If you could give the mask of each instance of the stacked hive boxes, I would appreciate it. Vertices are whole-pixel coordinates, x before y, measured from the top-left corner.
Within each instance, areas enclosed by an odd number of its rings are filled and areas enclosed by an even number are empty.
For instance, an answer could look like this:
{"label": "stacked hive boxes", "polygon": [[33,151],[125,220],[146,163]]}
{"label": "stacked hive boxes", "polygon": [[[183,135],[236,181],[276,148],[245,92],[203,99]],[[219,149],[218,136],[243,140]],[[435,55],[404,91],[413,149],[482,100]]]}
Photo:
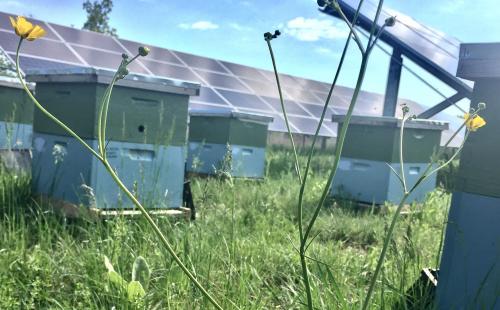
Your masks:
{"label": "stacked hive boxes", "polygon": [[461,155],[456,190],[453,194],[447,225],[445,240],[439,275],[437,293],[439,309],[500,309],[500,145],[498,141],[500,130],[500,105],[498,101],[500,97],[500,43],[491,43],[487,44],[461,44],[458,76],[475,82],[471,102],[471,107],[476,107],[479,102],[486,102],[487,108],[480,113],[487,121],[487,125],[471,133],[465,144]]}
{"label": "stacked hive boxes", "polygon": [[17,79],[6,77],[0,77],[0,161],[8,168],[24,168],[29,167],[29,150],[31,146],[32,132],[33,110],[34,106]]}
{"label": "stacked hive boxes", "polygon": [[265,156],[268,128],[269,123],[274,119],[272,117],[240,112],[208,110],[192,110],[190,114],[188,157],[187,164],[187,171],[205,174],[213,174],[218,170],[228,170],[233,177],[258,178],[263,178],[265,170]]}
{"label": "stacked hive boxes", "polygon": [[[399,153],[401,120],[393,117],[361,116],[352,116],[347,133],[340,163],[331,189],[332,195],[368,203],[382,204],[387,201],[397,204],[404,194],[398,177],[391,171],[389,165],[397,171],[401,171]],[[405,122],[404,135],[404,162],[405,174],[408,186],[411,187],[429,164],[432,154],[440,147],[441,132],[449,127],[447,123],[420,119]],[[436,176],[434,175],[421,184],[408,199],[408,203],[424,199],[426,194],[435,188]],[[345,115],[333,115],[333,121],[339,123],[339,131],[345,119]]]}
{"label": "stacked hive boxes", "polygon": [[[189,96],[199,94],[199,85],[172,80],[130,75],[125,79],[118,82],[112,93],[108,117],[107,140],[107,152],[109,160],[126,186],[138,194],[148,207],[161,208],[175,208],[181,206],[183,185]],[[77,141],[39,111],[35,110],[34,122],[33,153],[32,173],[35,192],[73,203],[95,203],[98,208],[119,208],[132,206],[129,201],[122,201],[119,190],[101,163],[86,150]],[[67,124],[91,146],[97,150],[97,122],[101,99],[108,84],[111,80],[112,72],[87,68],[31,72],[27,78],[36,83],[37,97],[48,110]],[[94,198],[88,191],[91,187],[95,194]]]}

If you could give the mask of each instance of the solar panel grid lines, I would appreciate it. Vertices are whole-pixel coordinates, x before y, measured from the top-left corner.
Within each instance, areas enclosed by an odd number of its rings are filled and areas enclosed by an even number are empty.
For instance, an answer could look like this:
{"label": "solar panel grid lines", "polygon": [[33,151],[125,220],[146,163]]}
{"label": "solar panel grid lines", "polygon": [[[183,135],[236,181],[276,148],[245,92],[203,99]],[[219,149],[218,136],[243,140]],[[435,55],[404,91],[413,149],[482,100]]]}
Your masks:
{"label": "solar panel grid lines", "polygon": [[163,63],[171,64],[175,65],[186,66],[177,56],[173,54],[173,52],[167,49],[157,47],[146,44],[136,42],[127,40],[122,38],[115,39],[120,42],[123,47],[130,51],[137,51],[140,46],[147,46],[150,48],[150,52],[147,57],[150,60],[159,61]]}
{"label": "solar panel grid lines", "polygon": [[[259,92],[255,92],[256,96],[260,99],[260,101],[267,105],[268,109],[269,109],[275,113],[273,117],[273,121],[270,123],[274,123],[274,119],[277,119],[276,115],[284,120],[284,115],[280,115],[282,114],[278,112],[280,110],[278,109],[277,109],[271,104],[266,100],[257,93]],[[248,85],[237,75],[234,76],[243,84],[250,89],[249,85]],[[289,122],[289,124],[294,130],[298,130],[298,129],[293,123]],[[218,61],[222,67],[223,67],[228,70],[229,70],[225,65],[225,64],[220,61]],[[261,113],[266,110],[262,110],[264,111],[258,111]],[[255,69],[254,68],[255,72],[259,72]]]}
{"label": "solar panel grid lines", "polygon": [[170,51],[179,57],[186,65],[186,66],[204,70],[217,73],[230,74],[225,68],[220,65],[217,60],[191,54],[178,51]]}
{"label": "solar panel grid lines", "polygon": [[60,41],[64,43],[67,48],[77,57],[80,62],[87,66],[89,65],[72,47],[69,43],[65,42],[62,36],[54,30],[50,23],[46,22],[44,22],[45,26],[53,32]]}
{"label": "solar panel grid lines", "polygon": [[[274,72],[224,61],[148,45],[64,26],[47,23],[51,35],[38,41],[51,46],[55,45],[65,47],[50,56],[34,50],[23,50],[21,61],[22,69],[55,67],[59,68],[92,66],[98,68],[115,70],[121,59],[121,53],[134,54],[139,46],[147,45],[151,51],[148,57],[140,58],[137,62],[130,66],[131,72],[202,83],[199,97],[191,97],[191,107],[199,106],[216,109],[230,109],[236,111],[244,111],[273,116],[274,120],[269,129],[286,133],[286,128],[281,110]],[[293,132],[298,133],[311,134],[315,131],[330,85],[326,83],[293,76],[286,74],[279,74],[285,100],[285,105],[290,116],[290,124]],[[329,116],[333,113],[346,113],[353,89],[336,85],[320,135],[335,136],[337,126],[330,122]],[[360,103],[355,110],[355,114],[368,114],[381,113],[379,106],[383,101],[383,96],[362,92]],[[0,35],[14,35],[9,24],[1,21],[0,28],[5,24],[7,29],[0,29]],[[9,48],[10,40],[0,40],[0,46]],[[12,57],[15,50],[7,49],[8,56]]]}
{"label": "solar panel grid lines", "polygon": [[179,56],[174,53],[171,54],[180,62],[185,66],[186,66],[189,71],[193,74],[197,76],[200,80],[204,82],[204,85],[208,85],[213,92],[217,94],[220,98],[224,100],[225,103],[231,107],[236,111],[238,111],[238,108],[236,107],[230,102],[225,98],[216,90],[209,84],[192,68],[188,66],[187,65]]}
{"label": "solar panel grid lines", "polygon": [[[127,55],[134,55],[138,52],[133,52],[129,50],[115,37],[113,37],[114,41],[125,51],[126,51]],[[136,59],[137,63],[150,75],[154,75],[149,68],[147,68],[141,60],[142,59]]]}
{"label": "solar panel grid lines", "polygon": [[[441,74],[446,75],[448,80],[459,81],[455,76],[458,63],[459,46],[460,42],[454,38],[416,21],[412,18],[399,12],[385,8],[383,8],[379,22],[380,27],[384,21],[386,17],[397,15],[395,27],[386,28],[383,37],[389,38],[395,42],[401,47],[411,52],[424,63],[430,66],[434,66],[436,70],[441,70]],[[377,5],[372,0],[364,1],[361,11],[361,16],[373,21]],[[360,0],[341,0],[340,4],[343,9],[355,10]]]}
{"label": "solar panel grid lines", "polygon": [[269,81],[267,77],[261,73],[258,69],[225,61],[219,60],[218,62],[223,66],[230,72],[236,76],[249,79],[260,81],[263,79],[266,81]]}

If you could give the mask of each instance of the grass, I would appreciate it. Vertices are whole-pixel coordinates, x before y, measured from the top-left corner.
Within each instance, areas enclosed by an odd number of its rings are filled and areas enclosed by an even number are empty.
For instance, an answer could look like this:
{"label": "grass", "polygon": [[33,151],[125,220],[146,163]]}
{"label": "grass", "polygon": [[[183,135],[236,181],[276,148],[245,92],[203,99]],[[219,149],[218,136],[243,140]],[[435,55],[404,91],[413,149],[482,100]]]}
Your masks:
{"label": "grass", "polygon": [[[0,180],[0,309],[112,309],[141,309],[145,308],[170,309],[206,309],[209,304],[165,253],[157,238],[142,218],[116,218],[103,222],[69,221],[54,214],[31,197],[29,178],[1,172]],[[233,180],[233,183],[213,178],[193,179],[192,188],[199,214],[195,222],[176,221],[166,218],[157,218],[158,223],[188,267],[222,304],[224,308],[261,309],[301,309],[305,296],[302,290],[300,263],[295,247],[298,241],[295,219],[298,187],[289,152],[285,150],[268,151],[267,177],[264,181]],[[331,200],[322,211],[312,235],[318,234],[309,251],[315,305],[325,309],[348,309],[359,307],[363,300],[393,208],[387,205],[382,211],[355,209],[347,202],[338,202]],[[400,220],[385,264],[383,275],[372,300],[372,309],[404,308],[404,293],[419,276],[422,267],[436,267],[440,241],[450,196],[445,190],[438,189],[431,193],[425,203],[411,206],[414,212]],[[114,267],[126,280],[130,280],[132,265],[138,255],[144,256],[153,272],[145,299],[131,302],[123,291],[108,280],[102,255],[109,257]],[[309,216],[325,182],[325,172],[332,161],[330,154],[318,154],[313,165],[313,173],[305,197],[305,216]],[[305,155],[300,153],[299,160],[304,163]]]}

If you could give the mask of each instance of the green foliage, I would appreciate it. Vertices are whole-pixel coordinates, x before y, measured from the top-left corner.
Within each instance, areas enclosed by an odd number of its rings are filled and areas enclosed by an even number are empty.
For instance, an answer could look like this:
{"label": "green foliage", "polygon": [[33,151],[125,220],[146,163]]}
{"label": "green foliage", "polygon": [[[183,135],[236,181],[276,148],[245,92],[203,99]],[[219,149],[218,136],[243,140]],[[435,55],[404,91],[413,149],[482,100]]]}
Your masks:
{"label": "green foliage", "polygon": [[[165,259],[164,250],[158,243],[155,233],[143,218],[116,218],[101,222],[74,221],[69,223],[50,212],[30,196],[29,178],[1,173],[0,178],[0,232],[0,309],[112,309],[209,309],[208,302],[171,259]],[[271,164],[268,170],[272,176],[260,182],[234,179],[232,187],[216,178],[197,178],[192,180],[192,188],[200,217],[194,222],[174,221],[168,218],[155,218],[190,269],[220,302],[224,308],[259,309],[296,309],[304,299],[299,260],[294,248],[297,243],[295,211],[297,184],[293,166],[288,169]],[[322,209],[312,237],[319,233],[310,249],[313,298],[319,309],[350,309],[359,307],[378,256],[386,228],[395,209],[389,205],[384,213],[370,210],[353,210],[348,204],[342,205],[332,200]],[[403,295],[419,276],[422,267],[434,267],[450,195],[437,189],[424,204],[411,206],[412,213],[402,218],[396,229],[393,245],[384,264],[384,304],[386,309],[404,301]],[[317,172],[312,175],[306,191],[304,212],[309,217],[324,180]],[[268,156],[282,163],[287,155],[286,151],[271,151]],[[372,310],[382,308],[381,294],[374,294]],[[138,281],[144,290],[144,296],[137,283],[130,284],[129,280]],[[109,273],[110,269],[115,272],[111,279]],[[376,292],[382,289],[379,281]],[[104,256],[108,257],[109,264],[105,263]],[[298,155],[301,162],[305,155]]]}
{"label": "green foliage", "polygon": [[106,34],[114,36],[117,36],[116,29],[109,26],[109,14],[111,13],[113,6],[112,0],[104,0],[91,2],[90,0],[86,0],[83,4],[83,8],[87,14],[87,20],[84,24],[83,28],[88,30]]}

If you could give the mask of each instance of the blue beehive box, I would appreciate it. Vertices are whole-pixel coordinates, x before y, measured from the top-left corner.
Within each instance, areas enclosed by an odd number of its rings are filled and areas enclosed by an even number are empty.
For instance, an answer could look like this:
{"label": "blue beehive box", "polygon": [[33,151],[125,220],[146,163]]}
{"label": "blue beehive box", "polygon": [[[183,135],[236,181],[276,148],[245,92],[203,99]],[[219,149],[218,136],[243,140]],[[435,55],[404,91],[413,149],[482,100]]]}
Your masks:
{"label": "blue beehive box", "polygon": [[449,214],[437,288],[437,304],[439,309],[500,309],[500,145],[498,141],[500,130],[500,105],[498,101],[500,97],[500,43],[490,43],[486,44],[461,44],[459,67],[457,76],[474,81],[474,88],[470,106],[476,107],[479,102],[485,102],[488,108],[480,113],[487,122],[487,125],[470,134],[461,154],[457,188],[453,195]]}
{"label": "blue beehive box", "polygon": [[[388,165],[397,171],[401,171],[399,153],[401,120],[393,117],[375,116],[362,116],[354,115],[351,119],[338,169],[331,190],[331,195],[366,203],[383,204],[387,201],[396,204],[400,201],[403,191],[400,181]],[[448,129],[448,123],[439,121],[418,119],[405,122],[403,154],[406,180],[409,186],[413,186],[430,162],[432,154],[440,147],[441,135],[442,131]],[[427,193],[435,189],[437,176],[433,175],[421,184],[408,199],[408,203],[415,201],[421,201],[425,198]],[[333,121],[339,123],[339,130],[345,119],[345,115],[333,115]]]}
{"label": "blue beehive box", "polygon": [[227,170],[233,177],[256,178],[263,178],[265,171],[265,155],[269,123],[274,119],[272,117],[249,113],[215,110],[191,110],[190,114],[188,156],[187,163],[187,171],[204,174],[214,174],[219,170]]}
{"label": "blue beehive box", "polygon": [[[32,139],[32,132],[33,110],[34,106],[20,83],[16,78],[6,77],[0,77],[0,164],[8,169],[21,170],[29,170],[31,141]],[[32,85],[28,85],[32,89]]]}
{"label": "blue beehive box", "polygon": [[[118,82],[113,90],[108,117],[107,138],[109,142],[107,146],[108,159],[126,186],[137,195],[148,208],[179,208],[182,204],[182,200],[189,97],[199,93],[199,85],[179,81],[135,75],[130,75]],[[132,203],[123,197],[121,192],[101,163],[73,138],[39,111],[35,109],[34,124],[32,173],[33,177],[33,188],[36,193],[74,204],[91,204],[100,209],[115,209],[132,207]],[[27,79],[36,82],[37,97],[48,110],[63,121],[97,151],[97,121],[101,99],[113,73],[109,71],[86,68],[75,69],[40,71],[29,72]]]}

